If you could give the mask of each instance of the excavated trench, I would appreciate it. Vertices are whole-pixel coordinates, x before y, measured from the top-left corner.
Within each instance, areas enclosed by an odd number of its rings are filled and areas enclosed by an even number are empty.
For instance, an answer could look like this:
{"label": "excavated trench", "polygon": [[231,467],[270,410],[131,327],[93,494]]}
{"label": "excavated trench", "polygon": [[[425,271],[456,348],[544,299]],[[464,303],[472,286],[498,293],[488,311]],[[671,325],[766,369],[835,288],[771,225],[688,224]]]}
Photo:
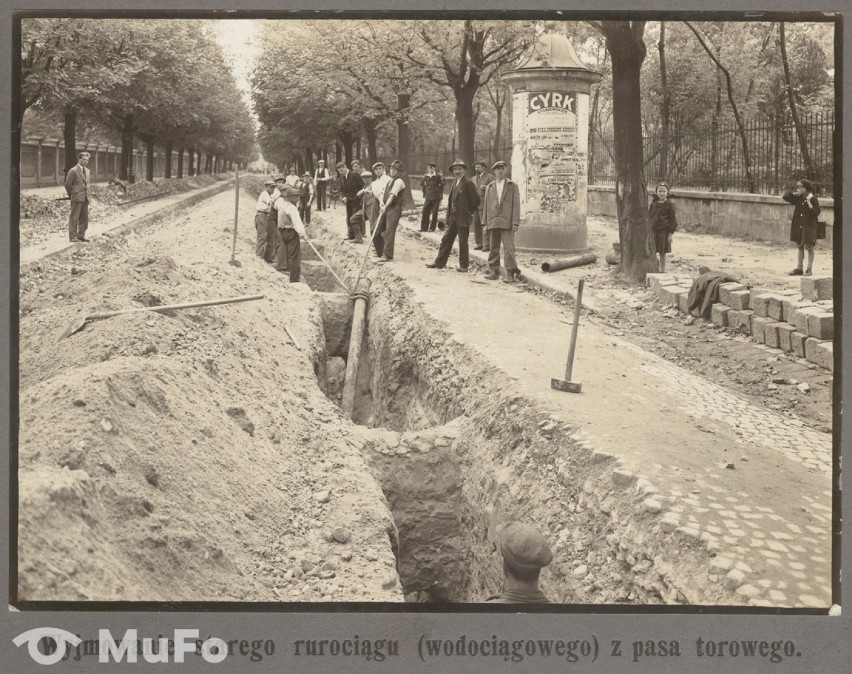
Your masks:
{"label": "excavated trench", "polygon": [[[501,590],[501,562],[493,544],[495,527],[513,518],[533,523],[550,539],[555,561],[542,573],[542,587],[552,600],[561,603],[665,603],[712,602],[717,599],[704,571],[705,552],[698,546],[661,540],[656,520],[641,507],[647,491],[640,482],[616,479],[620,467],[615,457],[595,451],[571,423],[549,416],[533,401],[519,394],[512,380],[474,350],[454,339],[449,328],[437,322],[414,300],[412,290],[387,268],[370,271],[371,287],[359,363],[352,419],[363,434],[363,452],[386,496],[398,531],[397,568],[408,601],[480,602]],[[349,350],[353,302],[322,263],[309,260],[303,264],[304,279],[319,298],[326,340],[326,361],[315,368],[321,385],[331,399],[339,403]],[[348,285],[354,286],[364,248],[343,245],[322,220],[314,225],[324,256]],[[695,594],[688,597],[681,589],[690,586]]]}

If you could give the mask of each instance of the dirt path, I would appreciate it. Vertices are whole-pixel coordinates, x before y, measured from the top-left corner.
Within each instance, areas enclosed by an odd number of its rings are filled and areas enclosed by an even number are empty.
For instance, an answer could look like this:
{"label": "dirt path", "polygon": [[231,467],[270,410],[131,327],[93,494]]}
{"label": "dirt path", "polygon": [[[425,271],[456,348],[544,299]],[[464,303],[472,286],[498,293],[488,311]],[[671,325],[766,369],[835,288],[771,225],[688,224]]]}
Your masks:
{"label": "dirt path", "polygon": [[[580,426],[596,449],[622,457],[625,469],[643,476],[660,491],[648,508],[666,510],[664,532],[675,530],[706,542],[711,552],[724,560],[715,573],[725,577],[724,564],[740,565],[751,580],[740,590],[745,601],[803,605],[826,605],[830,600],[831,436],[790,415],[781,415],[731,389],[712,383],[631,343],[633,333],[645,329],[640,318],[623,326],[622,337],[614,336],[608,324],[583,316],[573,377],[583,383],[583,394],[575,395],[552,391],[549,379],[563,377],[569,332],[569,310],[522,289],[498,282],[486,282],[480,273],[459,274],[452,268],[431,271],[423,265],[433,259],[436,250],[408,229],[389,268],[414,289],[418,300],[435,319],[446,324],[454,339],[470,345],[514,378],[520,391],[538,400],[561,419]],[[342,235],[342,218],[333,211],[331,217]]]}

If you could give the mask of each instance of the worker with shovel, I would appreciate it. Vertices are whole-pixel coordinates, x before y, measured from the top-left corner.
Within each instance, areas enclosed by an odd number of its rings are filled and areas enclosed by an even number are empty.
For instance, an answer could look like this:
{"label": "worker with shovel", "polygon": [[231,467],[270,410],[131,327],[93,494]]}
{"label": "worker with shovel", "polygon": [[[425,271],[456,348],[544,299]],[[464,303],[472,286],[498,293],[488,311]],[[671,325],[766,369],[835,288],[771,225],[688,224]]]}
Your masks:
{"label": "worker with shovel", "polygon": [[301,251],[300,238],[305,236],[306,232],[296,205],[300,197],[300,192],[298,188],[282,185],[279,189],[280,195],[271,206],[277,210],[278,226],[281,241],[276,258],[276,270],[282,272],[289,271],[289,279],[291,283],[298,283],[300,279]]}

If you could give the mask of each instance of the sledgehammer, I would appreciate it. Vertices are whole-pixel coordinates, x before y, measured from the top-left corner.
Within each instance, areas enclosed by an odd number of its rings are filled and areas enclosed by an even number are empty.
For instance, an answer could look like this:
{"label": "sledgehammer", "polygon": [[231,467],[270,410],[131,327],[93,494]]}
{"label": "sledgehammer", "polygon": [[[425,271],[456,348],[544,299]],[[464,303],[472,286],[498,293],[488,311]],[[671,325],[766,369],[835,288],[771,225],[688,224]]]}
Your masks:
{"label": "sledgehammer", "polygon": [[551,388],[565,392],[572,392],[577,393],[581,392],[581,382],[571,382],[574,355],[580,315],[582,303],[582,295],[584,284],[584,280],[580,278],[576,295],[573,322],[568,356],[564,380],[553,378],[551,380]]}

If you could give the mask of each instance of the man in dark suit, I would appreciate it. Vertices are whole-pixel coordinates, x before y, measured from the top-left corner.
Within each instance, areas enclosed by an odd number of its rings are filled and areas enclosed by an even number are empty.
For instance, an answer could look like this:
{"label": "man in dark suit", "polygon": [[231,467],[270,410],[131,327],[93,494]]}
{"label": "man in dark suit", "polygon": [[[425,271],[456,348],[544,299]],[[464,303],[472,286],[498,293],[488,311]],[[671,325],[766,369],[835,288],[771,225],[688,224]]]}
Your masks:
{"label": "man in dark suit", "polygon": [[485,161],[477,161],[474,165],[474,169],[475,173],[472,179],[477,188],[480,198],[480,206],[474,217],[474,230],[475,250],[489,251],[490,245],[487,235],[483,235],[484,228],[481,217],[484,205],[485,195],[485,189],[494,179],[494,174],[488,171]]}
{"label": "man in dark suit", "polygon": [[445,268],[457,234],[459,239],[459,265],[456,269],[460,272],[467,272],[469,263],[468,237],[471,225],[474,221],[474,216],[480,204],[480,199],[476,186],[465,174],[467,166],[462,160],[456,160],[450,167],[455,179],[450,190],[447,205],[447,228],[442,238],[438,254],[434,262],[425,264],[428,268]]}
{"label": "man in dark suit", "polygon": [[66,176],[65,188],[70,198],[71,208],[69,219],[69,241],[74,242],[88,242],[84,235],[88,226],[88,215],[89,195],[88,191],[90,176],[90,172],[87,166],[90,156],[88,152],[79,152],[78,157],[78,164],[71,168]]}
{"label": "man in dark suit", "polygon": [[352,240],[359,243],[362,242],[365,231],[365,224],[363,232],[360,227],[353,226],[351,222],[352,215],[361,210],[362,206],[361,199],[358,194],[364,186],[364,182],[359,172],[349,169],[344,162],[339,162],[336,166],[338,172],[340,185],[340,190],[346,209],[346,218],[348,234],[347,240]]}

